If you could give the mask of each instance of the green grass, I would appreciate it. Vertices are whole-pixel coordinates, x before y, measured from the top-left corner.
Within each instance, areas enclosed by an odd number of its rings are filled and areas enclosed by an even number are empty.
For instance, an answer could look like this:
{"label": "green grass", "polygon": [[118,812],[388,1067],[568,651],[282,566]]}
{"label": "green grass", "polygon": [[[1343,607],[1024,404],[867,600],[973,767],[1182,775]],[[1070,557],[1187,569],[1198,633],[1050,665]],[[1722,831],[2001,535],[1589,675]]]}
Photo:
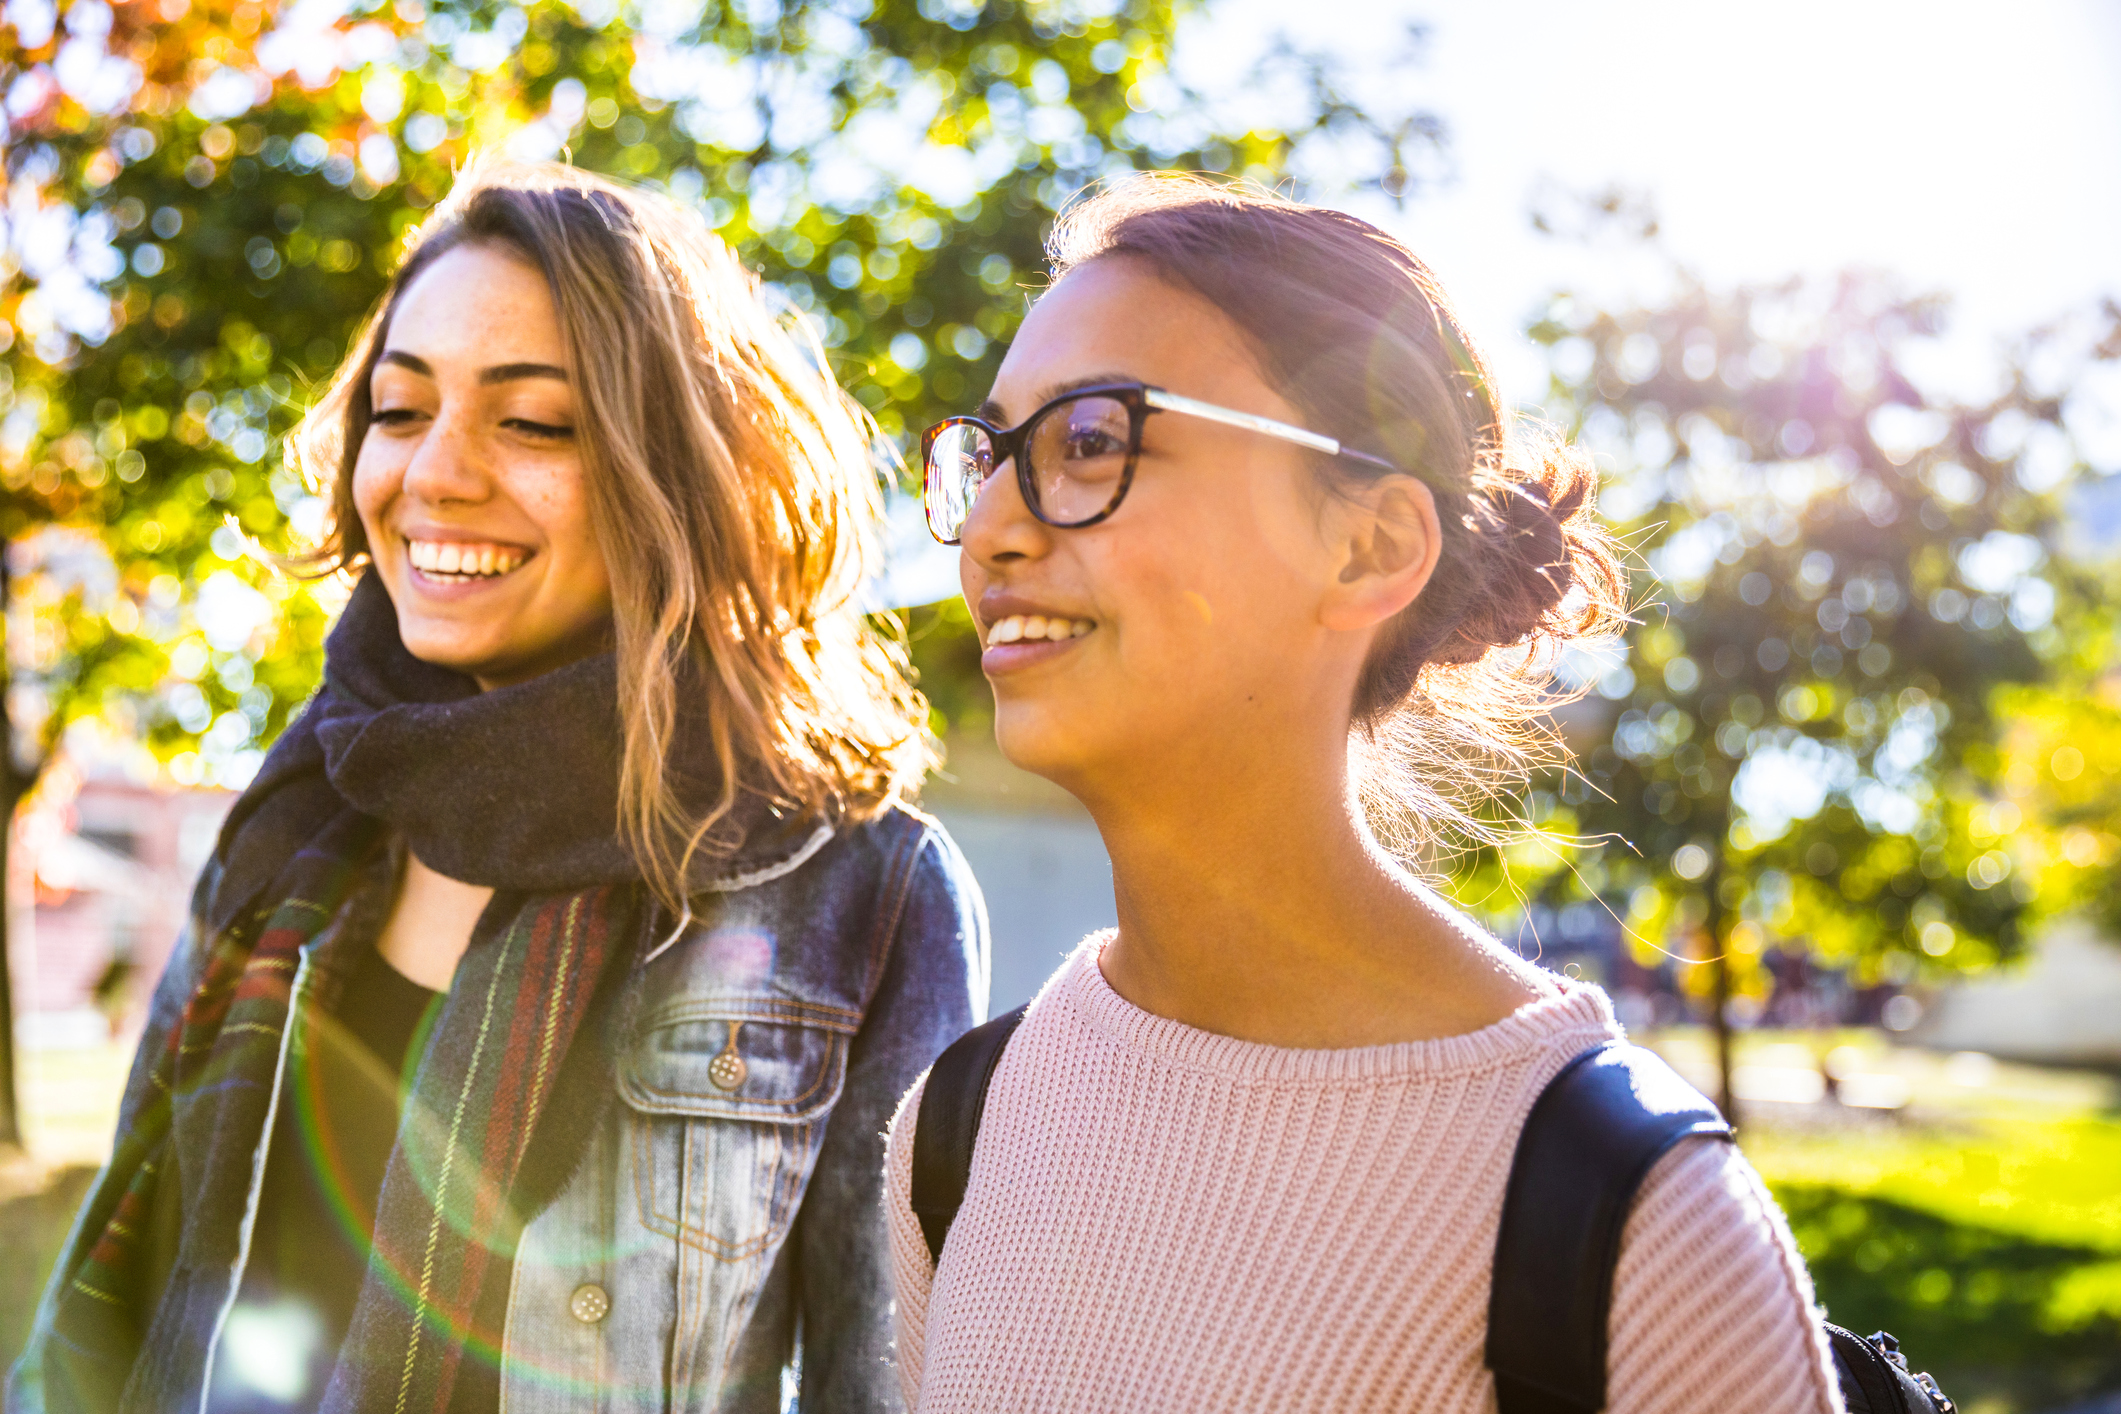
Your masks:
{"label": "green grass", "polygon": [[1826,1133],[1783,1132],[1767,1125],[1750,1129],[1744,1146],[1781,1201],[1832,1319],[1863,1333],[1882,1328],[1899,1336],[1916,1367],[1929,1369],[1969,1414],[2030,1414],[2121,1387],[2121,1122],[2103,1115],[1970,1113],[1927,1126],[1879,1124]]}

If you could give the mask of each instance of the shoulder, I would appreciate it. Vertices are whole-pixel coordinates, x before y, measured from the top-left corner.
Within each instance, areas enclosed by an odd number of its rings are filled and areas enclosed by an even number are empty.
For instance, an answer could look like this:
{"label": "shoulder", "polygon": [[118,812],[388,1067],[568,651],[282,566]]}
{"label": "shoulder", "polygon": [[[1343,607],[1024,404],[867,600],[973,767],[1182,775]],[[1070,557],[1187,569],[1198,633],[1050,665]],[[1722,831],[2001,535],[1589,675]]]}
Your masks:
{"label": "shoulder", "polygon": [[[1088,942],[1062,964],[1024,1008],[1022,1020],[1011,1029],[996,1062],[983,1116],[992,1116],[1009,1104],[1019,1077],[1028,1069],[1037,1070],[1077,1040],[1069,1023],[1066,991],[1072,978],[1084,965]],[[911,1156],[922,1100],[934,1067],[925,1068],[899,1101],[887,1134],[888,1163],[895,1183],[910,1193]],[[912,1221],[909,1207],[906,1221]]]}
{"label": "shoulder", "polygon": [[871,1009],[881,1008],[880,1026],[901,1032],[888,1043],[907,1063],[890,1087],[893,1096],[912,1072],[983,1015],[989,982],[989,936],[984,903],[968,865],[941,823],[910,807],[896,803],[879,816],[853,828],[850,844],[870,852],[879,862],[870,906],[881,967]]}
{"label": "shoulder", "polygon": [[881,815],[859,827],[874,842],[869,846],[892,858],[892,885],[899,898],[900,933],[945,936],[984,959],[988,927],[984,899],[970,866],[942,822],[903,802],[896,802]]}
{"label": "shoulder", "polygon": [[888,809],[866,827],[898,843],[900,848],[910,851],[915,873],[966,885],[975,888],[970,868],[956,842],[941,820],[904,801],[894,801]]}
{"label": "shoulder", "polygon": [[977,885],[962,853],[941,821],[906,802],[894,800],[874,816],[840,825],[824,855],[831,868],[873,870],[883,881],[939,889],[977,898]]}
{"label": "shoulder", "polygon": [[1658,1414],[1721,1407],[1827,1414],[1840,1409],[1836,1382],[1811,1281],[1783,1216],[1759,1176],[1734,1143],[1693,1138],[1661,1157],[1639,1190],[1624,1233],[1612,1289],[1609,1408],[1616,1414]]}

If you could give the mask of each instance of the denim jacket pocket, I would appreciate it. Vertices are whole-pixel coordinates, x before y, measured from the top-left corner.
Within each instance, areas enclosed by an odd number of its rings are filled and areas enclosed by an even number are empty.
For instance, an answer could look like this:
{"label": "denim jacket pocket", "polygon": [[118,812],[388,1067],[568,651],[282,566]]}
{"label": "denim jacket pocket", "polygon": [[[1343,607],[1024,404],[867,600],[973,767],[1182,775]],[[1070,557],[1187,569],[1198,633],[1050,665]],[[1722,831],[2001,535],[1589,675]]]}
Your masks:
{"label": "denim jacket pocket", "polygon": [[799,1205],[828,1116],[843,1086],[857,1018],[831,1008],[772,996],[690,999],[649,1014],[619,1065],[619,1092],[632,1113],[633,1174],[642,1225],[726,1263],[766,1254],[784,1236]]}

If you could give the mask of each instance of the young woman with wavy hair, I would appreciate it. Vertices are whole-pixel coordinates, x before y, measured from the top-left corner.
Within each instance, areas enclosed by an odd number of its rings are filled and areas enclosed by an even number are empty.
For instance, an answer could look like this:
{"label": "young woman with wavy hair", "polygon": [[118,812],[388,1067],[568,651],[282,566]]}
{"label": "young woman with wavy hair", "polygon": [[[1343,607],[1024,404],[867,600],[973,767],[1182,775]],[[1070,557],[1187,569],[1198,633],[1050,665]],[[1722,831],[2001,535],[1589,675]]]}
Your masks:
{"label": "young woman with wavy hair", "polygon": [[869,421],[829,378],[821,350],[766,309],[755,280],[697,218],[659,198],[558,165],[473,167],[419,234],[372,322],[295,440],[300,463],[331,499],[331,534],[313,564],[358,577],[328,644],[324,685],[232,810],[158,993],[124,1104],[115,1155],[84,1207],[9,1393],[17,1410],[779,1410],[788,1379],[807,1408],[893,1409],[880,1136],[896,1096],[985,1005],[985,917],[965,864],[939,827],[904,804],[932,757],[923,702],[857,602],[879,509]]}
{"label": "young woman with wavy hair", "polygon": [[[1515,421],[1432,274],[1400,242],[1350,216],[1192,178],[1131,179],[1064,212],[1050,241],[1054,281],[1030,310],[978,415],[942,423],[925,440],[931,527],[962,548],[961,568],[1008,757],[1069,789],[1093,814],[1112,860],[1119,927],[1087,939],[1031,1003],[992,1072],[961,1206],[940,1241],[912,1206],[924,1087],[912,1090],[892,1124],[889,1199],[898,1285],[899,1368],[909,1403],[927,1414],[1029,1410],[1479,1411],[1496,1405],[1482,1350],[1506,1175],[1532,1102],[1572,1058],[1621,1035],[1603,992],[1532,966],[1478,927],[1385,847],[1481,830],[1481,800],[1540,755],[1556,650],[1617,627],[1626,588],[1586,456]],[[1686,1141],[1656,1163],[1628,1217],[1612,1292],[1607,1410],[1831,1409],[1832,1378],[1805,1271],[1760,1180],[1730,1144]]]}

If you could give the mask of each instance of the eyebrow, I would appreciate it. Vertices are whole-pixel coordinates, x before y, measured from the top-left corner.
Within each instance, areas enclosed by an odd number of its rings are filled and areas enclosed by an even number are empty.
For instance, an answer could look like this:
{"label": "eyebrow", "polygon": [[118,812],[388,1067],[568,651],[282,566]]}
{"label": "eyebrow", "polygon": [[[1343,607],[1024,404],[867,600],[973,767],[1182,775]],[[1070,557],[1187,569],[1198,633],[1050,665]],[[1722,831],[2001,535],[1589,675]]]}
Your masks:
{"label": "eyebrow", "polygon": [[[1039,394],[1033,404],[1033,410],[1061,397],[1084,388],[1100,386],[1133,384],[1143,381],[1133,375],[1115,372],[1106,372],[1082,376],[1047,386]],[[1004,412],[1000,404],[991,397],[980,405],[974,415],[984,421],[999,424]]]}
{"label": "eyebrow", "polygon": [[[518,362],[487,367],[479,372],[478,380],[481,385],[492,385],[524,379],[543,378],[566,382],[571,381],[565,370],[553,365],[533,362]],[[432,379],[434,375],[432,366],[415,355],[397,350],[386,350],[379,356],[378,363],[400,366],[418,375]]]}

